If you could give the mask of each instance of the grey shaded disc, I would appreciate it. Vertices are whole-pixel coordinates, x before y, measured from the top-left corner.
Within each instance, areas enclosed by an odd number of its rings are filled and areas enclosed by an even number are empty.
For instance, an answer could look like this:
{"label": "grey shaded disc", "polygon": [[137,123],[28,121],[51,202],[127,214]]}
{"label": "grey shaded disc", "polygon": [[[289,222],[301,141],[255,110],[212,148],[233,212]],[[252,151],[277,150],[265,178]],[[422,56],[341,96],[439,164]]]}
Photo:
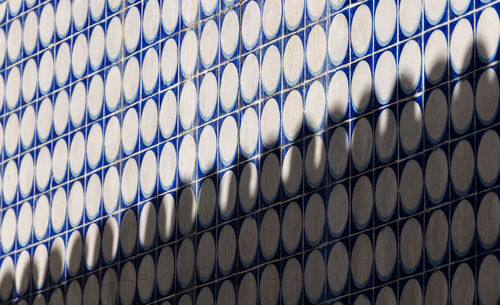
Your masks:
{"label": "grey shaded disc", "polygon": [[497,257],[491,254],[484,258],[480,266],[478,276],[478,293],[480,304],[485,305],[494,305],[499,303],[500,297],[500,263]]}
{"label": "grey shaded disc", "polygon": [[422,169],[417,161],[411,160],[406,163],[400,177],[400,186],[399,190],[402,206],[404,211],[408,214],[410,214],[416,211],[420,205],[422,200],[423,184],[424,184],[423,177]]}
{"label": "grey shaded disc", "polygon": [[362,294],[357,296],[353,303],[353,305],[370,305],[371,303],[367,296],[365,294]]}
{"label": "grey shaded disc", "polygon": [[254,163],[250,162],[245,165],[245,166],[240,174],[239,188],[238,190],[241,208],[246,212],[248,212],[254,208],[257,198],[258,194],[259,180],[258,172],[256,167]]}
{"label": "grey shaded disc", "polygon": [[115,304],[117,298],[118,292],[119,287],[118,278],[114,269],[109,267],[105,272],[101,282],[101,297],[100,297],[102,305],[111,305]]}
{"label": "grey shaded disc", "polygon": [[231,305],[236,304],[236,295],[233,283],[229,280],[225,280],[220,287],[219,290],[217,297],[217,305]]}
{"label": "grey shaded disc", "polygon": [[206,286],[203,288],[202,288],[198,294],[197,298],[196,305],[214,305],[214,297],[212,292],[210,288]]}
{"label": "grey shaded disc", "polygon": [[373,191],[372,184],[370,180],[367,176],[363,176],[359,178],[354,187],[352,195],[352,214],[354,223],[358,229],[362,229],[366,227],[370,222],[372,214],[374,197],[373,199]]}
{"label": "grey shaded disc", "polygon": [[175,231],[175,218],[176,214],[175,209],[176,209],[175,204],[175,200],[171,194],[166,194],[162,199],[158,213],[157,221],[158,223],[158,229],[159,235],[162,241],[165,242],[169,241],[172,237]]}
{"label": "grey shaded disc", "polygon": [[454,150],[452,155],[450,167],[450,172],[452,184],[455,192],[460,195],[464,195],[469,191],[471,186],[473,182],[475,166],[474,153],[471,144],[466,140],[461,140],[457,145]]}
{"label": "grey shaded disc", "polygon": [[238,188],[236,178],[236,176],[232,170],[227,170],[223,175],[221,180],[219,184],[218,195],[218,201],[220,216],[225,220],[229,219],[233,214],[236,204],[236,199]]}
{"label": "grey shaded disc", "polygon": [[129,208],[123,217],[120,228],[120,244],[122,252],[126,257],[132,255],[136,247],[138,227],[137,218],[133,210]]}
{"label": "grey shaded disc", "polygon": [[260,185],[261,193],[266,203],[272,203],[276,197],[278,191],[280,179],[280,163],[275,153],[271,153],[267,155],[261,167],[260,178]]}
{"label": "grey shaded disc", "polygon": [[455,84],[451,98],[450,113],[452,125],[456,133],[461,134],[465,133],[471,125],[474,109],[474,96],[472,87],[470,83],[467,79],[462,79]]}
{"label": "grey shaded disc", "polygon": [[302,216],[302,212],[299,206],[296,202],[291,202],[286,208],[283,218],[282,223],[281,234],[283,246],[288,254],[290,254],[296,251],[298,246],[301,239],[302,231],[303,227]]}
{"label": "grey shaded disc", "polygon": [[216,203],[216,191],[214,183],[212,179],[205,179],[202,183],[199,191],[198,198],[198,202],[197,211],[198,219],[202,228],[206,228],[212,224],[215,215]]}
{"label": "grey shaded disc", "polygon": [[66,305],[81,305],[82,303],[82,294],[81,287],[78,280],[73,280],[66,289]]}
{"label": "grey shaded disc", "polygon": [[478,210],[477,217],[477,229],[480,242],[483,248],[490,249],[497,243],[500,233],[500,202],[499,198],[497,194],[493,192],[488,192],[482,199]]}
{"label": "grey shaded disc", "polygon": [[329,170],[334,179],[339,179],[345,174],[348,164],[349,144],[347,131],[342,126],[335,129],[331,137],[328,149],[328,160]]}
{"label": "grey shaded disc", "polygon": [[[87,281],[86,281],[83,293],[83,305],[87,305],[98,304],[99,300],[99,291],[100,289],[99,282],[95,274],[91,274],[91,275],[87,277]],[[35,301],[33,304],[43,305],[37,303],[35,297]],[[45,302],[42,303],[45,304]]]}
{"label": "grey shaded disc", "polygon": [[433,144],[439,142],[442,138],[447,125],[448,113],[447,99],[443,92],[439,88],[433,90],[428,97],[425,104],[425,112],[424,117],[425,127],[428,139]]}
{"label": "grey shaded disc", "polygon": [[191,187],[187,187],[183,189],[179,198],[178,207],[178,227],[179,231],[182,235],[186,235],[191,233],[194,224],[195,216],[195,195]]}
{"label": "grey shaded disc", "polygon": [[355,285],[359,288],[363,288],[367,284],[369,279],[372,272],[373,254],[372,244],[370,238],[365,234],[360,234],[357,238],[352,248],[351,255],[351,274]]}
{"label": "grey shaded disc", "polygon": [[344,232],[347,225],[349,208],[349,203],[348,194],[346,188],[341,184],[337,184],[332,190],[330,194],[328,203],[327,214],[328,226],[331,234],[335,237],[339,237]]}
{"label": "grey shaded disc", "polygon": [[215,241],[213,235],[209,232],[202,233],[203,234],[198,242],[197,247],[196,270],[197,270],[198,276],[202,282],[206,282],[209,279],[213,272],[215,264]]}
{"label": "grey shaded disc", "polygon": [[156,281],[159,292],[163,295],[167,295],[169,292],[172,286],[174,278],[174,266],[175,268],[174,259],[174,254],[172,250],[169,246],[165,246],[160,252],[157,258],[157,264]]}
{"label": "grey shaded disc", "polygon": [[438,148],[431,153],[427,160],[425,172],[425,180],[427,193],[434,204],[439,203],[443,198],[447,189],[448,179],[448,161],[446,156],[442,149]]}
{"label": "grey shaded disc", "polygon": [[427,256],[432,265],[439,265],[444,258],[446,252],[448,241],[448,222],[446,216],[442,210],[436,210],[431,216],[428,221],[426,230],[425,235],[425,241]]}
{"label": "grey shaded disc", "polygon": [[423,121],[422,112],[420,107],[418,103],[414,101],[409,101],[404,107],[401,113],[400,117],[399,126],[400,142],[403,149],[407,154],[413,154],[419,146],[421,142],[422,138],[422,129]]}
{"label": "grey shaded disc", "polygon": [[[63,293],[61,289],[59,287],[52,291],[52,292],[50,295],[49,301],[49,305],[61,305],[65,304],[64,299]],[[111,304],[106,304],[109,305]]]}
{"label": "grey shaded disc", "polygon": [[304,270],[304,283],[305,293],[310,303],[316,303],[322,295],[324,289],[326,277],[325,271],[326,267],[325,264],[324,259],[320,251],[316,250],[313,250],[308,257]]}
{"label": "grey shaded disc", "polygon": [[280,284],[280,277],[277,269],[274,264],[269,264],[263,269],[261,276],[259,289],[260,305],[276,305],[278,301]]}
{"label": "grey shaded disc", "polygon": [[262,254],[265,259],[271,259],[275,254],[278,248],[279,242],[280,230],[280,226],[279,217],[277,213],[274,209],[268,209],[265,213],[261,221],[259,236],[260,243],[260,247]]}
{"label": "grey shaded disc", "polygon": [[475,282],[474,275],[470,267],[465,263],[461,263],[455,271],[452,279],[451,288],[451,303],[454,305],[472,305],[474,301],[475,291]]}
{"label": "grey shaded disc", "polygon": [[192,299],[190,295],[191,294],[185,294],[183,295],[182,295],[178,303],[178,305],[191,305],[193,304]]}
{"label": "grey shaded disc", "polygon": [[377,156],[380,161],[386,162],[390,160],[394,154],[396,150],[397,139],[398,135],[397,124],[394,114],[390,109],[386,108],[380,114],[378,118],[375,130],[375,143]]}
{"label": "grey shaded disc", "polygon": [[468,200],[462,200],[457,206],[453,214],[451,225],[451,238],[453,243],[453,247],[455,252],[458,256],[463,256],[468,252],[472,245],[475,233],[475,225],[474,210],[472,206]]}
{"label": "grey shaded disc", "polygon": [[147,250],[151,248],[155,242],[156,232],[156,220],[157,216],[156,214],[156,210],[153,204],[149,201],[142,205],[142,211],[140,212],[139,225],[139,240],[140,244],[143,248]]}
{"label": "grey shaded disc", "polygon": [[238,290],[238,305],[257,305],[257,297],[258,293],[256,280],[253,273],[249,272],[244,275],[240,282]]}
{"label": "grey shaded disc", "polygon": [[489,124],[494,121],[498,114],[500,91],[499,80],[494,68],[489,68],[484,71],[479,78],[476,88],[476,96],[475,100],[476,104],[476,111],[478,115],[479,120],[485,125]]}
{"label": "grey shaded disc", "polygon": [[303,280],[302,275],[301,266],[299,262],[296,258],[291,258],[293,259],[288,260],[284,268],[283,273],[281,287],[282,297],[284,305],[298,305],[302,291],[302,282]]}
{"label": "grey shaded disc", "polygon": [[248,267],[255,259],[257,253],[258,239],[258,231],[257,224],[254,217],[250,216],[245,218],[243,222],[239,231],[238,246],[238,250],[240,259],[244,267]]}
{"label": "grey shaded disc", "polygon": [[375,265],[377,273],[380,279],[384,281],[390,278],[394,270],[396,264],[397,254],[397,246],[396,237],[393,230],[387,226],[382,229],[378,234],[375,246]]}
{"label": "grey shaded disc", "polygon": [[396,209],[398,188],[396,175],[391,167],[385,167],[379,175],[377,181],[375,189],[375,203],[377,214],[380,220],[385,221],[389,220],[393,215]]}
{"label": "grey shaded disc", "polygon": [[390,286],[384,286],[379,292],[376,299],[375,305],[396,305],[397,303],[395,294],[393,290]]}
{"label": "grey shaded disc", "polygon": [[404,271],[408,274],[413,273],[418,266],[420,262],[422,255],[422,244],[423,238],[421,225],[419,221],[414,218],[410,218],[404,225],[401,231],[400,236],[400,243],[399,247],[401,264]]}
{"label": "grey shaded disc", "polygon": [[477,151],[477,165],[479,177],[481,181],[484,185],[489,186],[493,185],[497,180],[500,167],[500,139],[497,133],[493,130],[488,130],[482,135]]}
{"label": "grey shaded disc", "polygon": [[305,210],[304,219],[304,226],[305,236],[308,242],[312,246],[317,245],[321,240],[324,234],[325,218],[325,212],[324,203],[322,197],[318,193],[314,193],[309,199]]}
{"label": "grey shaded disc", "polygon": [[236,251],[236,236],[233,228],[229,225],[225,225],[219,234],[219,237],[217,241],[217,261],[220,272],[224,275],[227,275],[231,270],[234,264],[235,257]]}
{"label": "grey shaded disc", "polygon": [[448,301],[448,283],[446,278],[442,271],[434,271],[430,277],[427,283],[425,295],[425,305],[446,305]]}
{"label": "grey shaded disc", "polygon": [[308,184],[312,187],[316,187],[323,181],[325,170],[327,156],[324,142],[322,137],[318,136],[314,136],[309,143],[306,150],[304,162],[305,172]]}
{"label": "grey shaded disc", "polygon": [[353,163],[355,167],[358,171],[363,171],[368,165],[371,159],[372,155],[373,139],[372,132],[372,128],[369,122],[366,118],[361,118],[356,124],[352,133],[351,150]]}
{"label": "grey shaded disc", "polygon": [[342,242],[336,242],[332,248],[329,255],[327,265],[327,272],[328,286],[331,292],[335,297],[341,294],[346,286],[348,277],[349,265],[349,256],[347,250],[345,246]]}
{"label": "grey shaded disc", "polygon": [[193,243],[190,239],[186,239],[182,241],[182,242],[178,250],[176,264],[176,275],[178,283],[181,288],[185,288],[189,286],[193,278],[194,267],[195,263],[195,256]]}
{"label": "grey shaded disc", "polygon": [[147,303],[150,299],[153,293],[154,286],[155,282],[155,264],[152,256],[149,254],[142,259],[137,274],[137,289],[139,298],[142,303]]}
{"label": "grey shaded disc", "polygon": [[284,189],[285,193],[289,196],[292,196],[296,194],[300,187],[302,182],[303,166],[302,159],[302,155],[299,148],[294,145],[289,148],[284,157],[283,160],[281,176]]}
{"label": "grey shaded disc", "polygon": [[402,290],[400,296],[400,304],[411,305],[423,305],[423,296],[422,289],[419,283],[416,279],[410,279],[405,285]]}

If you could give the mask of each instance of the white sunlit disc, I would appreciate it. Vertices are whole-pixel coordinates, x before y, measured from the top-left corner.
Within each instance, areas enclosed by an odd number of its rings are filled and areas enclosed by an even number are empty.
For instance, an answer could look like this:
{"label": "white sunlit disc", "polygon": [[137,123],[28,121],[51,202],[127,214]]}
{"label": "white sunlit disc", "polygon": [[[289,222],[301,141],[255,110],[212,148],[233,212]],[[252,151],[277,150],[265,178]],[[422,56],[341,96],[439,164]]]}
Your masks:
{"label": "white sunlit disc", "polygon": [[409,40],[404,46],[401,52],[399,60],[399,68],[398,73],[400,85],[404,92],[408,94],[412,92],[418,85],[421,73],[421,60],[422,58],[420,46],[415,40]]}
{"label": "white sunlit disc", "polygon": [[219,142],[218,144],[219,148],[219,152],[222,163],[226,166],[231,165],[236,156],[237,149],[238,143],[238,129],[237,124],[233,116],[228,116],[223,121],[219,131]]}
{"label": "white sunlit disc", "polygon": [[240,30],[239,25],[240,24],[238,16],[234,10],[230,10],[224,17],[220,33],[220,40],[222,53],[227,59],[232,57],[238,45],[239,35]]}
{"label": "white sunlit disc", "polygon": [[[104,227],[102,234],[101,245],[102,243],[102,256],[106,264],[111,263],[116,258],[119,240],[119,227],[115,218],[110,216],[105,222]],[[103,289],[105,288],[104,283],[102,283]],[[102,281],[105,282],[105,277]],[[111,305],[112,303],[108,304]]]}
{"label": "white sunlit disc", "polygon": [[121,5],[121,1],[117,0],[107,0],[108,6],[108,8],[112,11],[110,12],[115,12],[119,9]]}
{"label": "white sunlit disc", "polygon": [[35,96],[38,81],[37,78],[38,75],[37,66],[34,59],[29,59],[24,66],[22,82],[22,90],[23,100],[28,104]]}
{"label": "white sunlit disc", "polygon": [[118,203],[118,199],[120,186],[120,179],[119,174],[115,166],[111,166],[107,171],[104,179],[103,186],[103,201],[106,213],[112,213],[116,208]]}
{"label": "white sunlit disc", "polygon": [[239,135],[240,143],[240,147],[244,155],[248,157],[252,155],[256,151],[258,143],[259,129],[259,123],[258,116],[254,109],[255,108],[248,108],[244,113],[241,119],[240,125]]}
{"label": "white sunlit disc", "polygon": [[[297,35],[293,35],[288,41],[286,45],[283,57],[283,64],[284,76],[288,84],[291,86],[296,85],[302,75],[304,56],[304,52],[302,40]],[[293,0],[286,0],[291,1]]]}
{"label": "white sunlit disc", "polygon": [[69,224],[74,227],[80,224],[82,220],[84,207],[84,193],[82,184],[78,180],[72,184],[68,197],[68,216]]}
{"label": "white sunlit disc", "polygon": [[397,125],[396,118],[394,114],[391,109],[386,108],[380,112],[377,122],[375,130],[375,144],[377,156],[382,162],[386,162],[390,160],[394,154],[396,149],[397,143]]}
{"label": "white sunlit disc", "polygon": [[274,98],[270,98],[272,99],[268,100],[262,110],[260,121],[260,134],[262,141],[263,145],[267,148],[271,148],[275,145],[277,141],[279,136],[281,123],[280,114],[280,110],[277,102]]}
{"label": "white sunlit disc", "polygon": [[140,183],[142,195],[147,198],[151,196],[155,190],[156,185],[157,163],[156,156],[153,151],[150,150],[144,155],[141,163],[140,174]]}
{"label": "white sunlit disc", "polygon": [[260,69],[258,60],[254,53],[248,55],[245,59],[241,68],[240,82],[240,86],[241,94],[245,102],[248,103],[252,102],[258,92],[259,76]]}
{"label": "white sunlit disc", "polygon": [[[35,170],[35,175],[37,187],[38,191],[43,191],[47,186],[49,182],[51,171],[51,157],[48,148],[45,146],[39,150],[37,154],[37,158]],[[4,193],[5,195],[6,189],[6,185],[4,181]],[[6,179],[5,174],[4,175],[4,180]]]}
{"label": "white sunlit disc", "polygon": [[338,122],[342,120],[345,116],[347,112],[349,100],[349,85],[347,77],[344,71],[340,70],[333,75],[330,81],[326,98],[329,116],[334,122]]}
{"label": "white sunlit disc", "polygon": [[3,30],[2,28],[0,31],[0,65],[3,65],[5,58],[7,46],[7,39],[4,28]]}
{"label": "white sunlit disc", "polygon": [[51,51],[47,49],[43,54],[40,59],[38,68],[38,72],[39,88],[41,93],[44,94],[48,93],[52,86],[53,79],[54,75],[54,59]]}
{"label": "white sunlit disc", "polygon": [[497,11],[492,7],[488,7],[482,11],[477,22],[476,35],[477,50],[480,59],[484,62],[488,62],[492,61],[497,53],[499,41],[498,38],[500,35],[500,21]]}
{"label": "white sunlit disc", "polygon": [[5,136],[4,138],[5,152],[8,158],[9,157],[16,153],[18,148],[19,138],[20,127],[18,115],[15,113],[11,113],[8,117],[5,126]]}
{"label": "white sunlit disc", "polygon": [[282,5],[281,0],[265,0],[262,10],[262,23],[263,31],[267,39],[271,39],[275,37],[279,29],[281,24],[282,12]]}
{"label": "white sunlit disc", "polygon": [[474,106],[474,95],[472,87],[468,80],[463,79],[457,82],[453,90],[450,104],[450,114],[452,125],[454,129],[458,134],[462,134],[466,132],[469,128],[472,122]]}
{"label": "white sunlit disc", "polygon": [[192,80],[185,83],[182,89],[179,100],[179,117],[181,125],[183,129],[188,129],[192,127],[194,122],[196,118],[197,108],[198,101],[197,100],[198,95],[196,86]]}
{"label": "white sunlit disc", "polygon": [[274,153],[272,153],[266,156],[261,168],[260,177],[260,185],[261,193],[266,203],[272,203],[276,197],[279,188],[280,176],[280,161]]}
{"label": "white sunlit disc", "polygon": [[200,39],[200,55],[202,63],[205,68],[209,68],[214,62],[216,58],[218,49],[219,39],[219,32],[218,27],[216,23],[213,19],[206,22],[203,28]]}
{"label": "white sunlit disc", "polygon": [[204,148],[198,151],[199,166],[203,173],[207,173],[213,169],[215,164],[217,148],[217,138],[214,130],[211,125],[207,125],[200,134],[199,139],[199,146]]}
{"label": "white sunlit disc", "polygon": [[68,34],[70,26],[71,20],[71,4],[70,0],[63,0],[58,2],[56,11],[55,15],[55,19],[56,31],[59,38],[64,38]]}
{"label": "white sunlit disc", "polygon": [[98,25],[93,28],[90,38],[88,48],[88,52],[90,65],[93,70],[97,70],[101,65],[104,57],[105,41],[105,36],[104,31],[101,25]]}
{"label": "white sunlit disc", "polygon": [[283,182],[284,189],[287,195],[291,197],[296,194],[300,187],[302,182],[303,168],[302,155],[300,150],[295,144],[287,150],[283,159],[283,162],[281,170],[281,178]]}
{"label": "white sunlit disc", "polygon": [[361,118],[356,124],[352,133],[351,149],[352,153],[352,160],[355,167],[358,171],[364,170],[368,165],[371,159],[373,138],[372,133],[372,128],[369,122],[366,118]]}
{"label": "white sunlit disc", "polygon": [[[29,250],[23,250],[17,259],[15,271],[15,288],[18,295],[24,295],[28,289],[30,283],[31,267],[31,259]],[[24,303],[27,304],[29,303]]]}
{"label": "white sunlit disc", "polygon": [[19,18],[14,20],[13,20],[8,29],[7,42],[7,52],[9,60],[12,62],[16,61],[20,56],[22,37],[22,26]]}
{"label": "white sunlit disc", "polygon": [[24,22],[23,37],[23,43],[24,49],[27,54],[32,54],[35,49],[37,40],[38,30],[38,19],[37,15],[35,11],[31,11],[27,16]]}
{"label": "white sunlit disc", "polygon": [[19,170],[19,189],[21,197],[25,197],[31,194],[33,186],[34,174],[34,163],[32,155],[28,153],[23,156],[23,157],[20,163]]}
{"label": "white sunlit disc", "polygon": [[152,143],[156,136],[158,123],[158,113],[157,106],[154,100],[149,99],[143,107],[141,117],[140,127],[141,133],[142,142],[148,146]]}
{"label": "white sunlit disc", "polygon": [[177,124],[177,101],[174,91],[167,91],[162,100],[159,112],[158,118],[159,124],[159,128],[162,136],[167,139],[172,135]]}
{"label": "white sunlit disc", "polygon": [[124,203],[128,206],[132,204],[136,198],[138,182],[139,182],[139,171],[137,163],[134,158],[129,158],[126,162],[122,169],[121,186],[121,192]]}
{"label": "white sunlit disc", "polygon": [[98,118],[101,113],[103,104],[104,92],[104,85],[102,77],[98,74],[95,74],[90,81],[87,94],[87,110],[89,114],[90,118],[94,120]]}
{"label": "white sunlit disc", "polygon": [[176,39],[170,38],[165,43],[162,52],[160,63],[161,75],[163,82],[167,85],[171,84],[177,72],[178,55],[178,51]]}
{"label": "white sunlit disc", "polygon": [[447,1],[445,0],[425,0],[424,2],[424,6],[425,14],[427,18],[427,21],[432,25],[436,25],[441,19],[445,13],[446,9],[446,5]]}
{"label": "white sunlit disc", "polygon": [[51,3],[46,3],[41,12],[39,18],[39,31],[40,41],[43,47],[47,47],[52,40],[54,32],[55,22],[55,16],[54,9]]}
{"label": "white sunlit disc", "polygon": [[303,104],[302,97],[299,91],[293,89],[288,95],[285,101],[283,112],[283,119],[282,127],[285,135],[289,141],[295,140],[300,133],[302,129],[303,119]]}
{"label": "white sunlit disc", "polygon": [[1,231],[2,245],[2,250],[6,253],[10,252],[14,244],[16,236],[16,231],[17,221],[16,216],[14,210],[11,208],[3,213],[3,218]]}
{"label": "white sunlit disc", "polygon": [[261,18],[260,7],[255,1],[251,1],[246,4],[245,9],[242,16],[241,24],[242,40],[244,45],[247,50],[250,50],[254,48],[258,41],[261,28]]}
{"label": "white sunlit disc", "polygon": [[50,214],[50,209],[49,202],[46,196],[42,195],[37,199],[33,214],[33,230],[35,237],[39,240],[43,239],[48,229],[49,218]]}
{"label": "white sunlit disc", "polygon": [[324,121],[324,116],[326,104],[325,101],[326,97],[325,92],[323,85],[319,80],[315,80],[309,87],[306,97],[305,105],[304,109],[304,113],[306,120],[307,125],[311,131],[318,131]]}
{"label": "white sunlit disc", "polygon": [[0,269],[0,275],[4,280],[4,285],[0,290],[0,296],[2,300],[2,301],[6,301],[11,297],[14,281],[14,277],[15,267],[12,259],[10,256],[6,256],[4,260],[2,261]]}
{"label": "white sunlit disc", "polygon": [[88,9],[89,5],[89,1],[87,0],[75,0],[72,7],[73,23],[75,27],[76,30],[79,30],[83,28],[86,23],[87,19]]}
{"label": "white sunlit disc", "polygon": [[186,32],[181,43],[180,52],[180,66],[183,76],[187,78],[193,75],[196,67],[198,54],[198,40],[197,36],[193,30],[189,30],[191,31]]}
{"label": "white sunlit disc", "polygon": [[74,136],[71,142],[69,153],[69,163],[71,174],[75,177],[79,176],[83,169],[85,153],[85,140],[83,134],[79,130]]}
{"label": "white sunlit disc", "polygon": [[197,150],[196,143],[192,135],[188,134],[182,140],[180,146],[178,155],[179,155],[178,161],[179,167],[179,173],[180,177],[183,182],[188,182],[192,180],[194,176],[196,163]]}
{"label": "white sunlit disc", "polygon": [[172,143],[166,143],[163,147],[159,160],[159,176],[161,185],[165,189],[169,189],[173,185],[175,177],[177,166],[177,156],[175,148]]}
{"label": "white sunlit disc", "polygon": [[494,69],[491,68],[484,71],[480,76],[477,84],[476,91],[476,96],[475,100],[476,104],[476,111],[480,120],[482,124],[489,124],[493,122],[496,117],[498,113],[500,91],[500,87],[498,77]]}
{"label": "white sunlit disc", "polygon": [[327,51],[327,43],[325,31],[321,25],[315,25],[311,30],[308,36],[306,48],[306,59],[309,72],[313,75],[320,73],[323,68]]}
{"label": "white sunlit disc", "polygon": [[[36,120],[36,116],[34,108],[30,104],[25,110],[22,117],[20,128],[20,137],[22,146],[25,150],[32,146],[35,132],[36,124],[35,126]],[[1,142],[3,136],[4,135],[0,136],[0,140]]]}
{"label": "white sunlit disc", "polygon": [[305,0],[284,0],[283,8],[285,24],[290,31],[297,29],[302,21],[305,3]]}
{"label": "white sunlit disc", "polygon": [[[4,140],[4,130],[3,125],[4,124],[0,123],[0,151],[2,151],[4,147],[3,148]],[[0,180],[0,186],[1,184],[1,178]],[[0,193],[1,191],[1,186],[0,188]]]}
{"label": "white sunlit disc", "polygon": [[224,68],[220,82],[220,91],[219,89],[220,99],[223,110],[227,112],[227,111],[231,110],[236,102],[238,92],[239,76],[238,71],[236,67],[233,63],[230,63]]}
{"label": "white sunlit disc", "polygon": [[207,121],[211,119],[215,112],[217,101],[217,95],[218,91],[217,80],[213,72],[208,72],[203,78],[200,86],[199,95],[199,109],[201,118],[205,121]]}
{"label": "white sunlit disc", "polygon": [[251,211],[254,207],[256,203],[258,193],[259,181],[257,169],[256,165],[252,162],[248,162],[244,167],[240,175],[238,192],[241,208],[246,212]]}
{"label": "white sunlit disc", "polygon": [[136,6],[132,6],[128,11],[126,15],[123,27],[124,43],[126,50],[130,53],[134,52],[137,47],[139,43],[140,36],[140,32],[141,16],[139,10]]}
{"label": "white sunlit disc", "polygon": [[96,168],[99,164],[101,157],[104,140],[102,128],[99,123],[94,123],[88,132],[87,139],[86,151],[87,161],[88,166],[92,169]]}
{"label": "white sunlit disc", "polygon": [[163,28],[167,35],[171,34],[177,26],[179,18],[179,0],[164,0],[163,3],[161,13],[161,20]]}
{"label": "white sunlit disc", "polygon": [[57,53],[55,60],[55,64],[54,68],[57,85],[60,87],[64,86],[68,80],[71,64],[71,60],[70,47],[67,42],[63,42],[58,48]]}
{"label": "white sunlit disc", "polygon": [[9,71],[5,85],[5,98],[6,104],[8,109],[11,110],[16,107],[19,101],[20,92],[22,83],[21,78],[21,74],[18,66],[15,66]]}
{"label": "white sunlit disc", "polygon": [[157,0],[149,0],[146,4],[143,11],[143,25],[142,23],[143,37],[147,43],[152,43],[157,36],[159,28],[160,20],[160,6]]}
{"label": "white sunlit disc", "polygon": [[123,76],[123,91],[124,97],[126,102],[130,104],[138,97],[139,93],[140,68],[138,59],[136,57],[132,57],[128,60],[124,69]]}
{"label": "white sunlit disc", "polygon": [[71,61],[73,74],[77,78],[81,78],[86,71],[89,54],[89,45],[87,40],[87,36],[84,34],[79,34],[75,40],[73,45],[73,49]]}
{"label": "white sunlit disc", "polygon": [[383,0],[378,2],[377,7],[375,13],[374,20],[375,34],[379,45],[384,46],[388,45],[392,39],[394,35],[396,27],[396,19],[397,13],[396,8],[396,4],[394,0]]}
{"label": "white sunlit disc", "polygon": [[181,0],[181,9],[182,19],[185,26],[188,27],[194,24],[198,16],[198,12],[199,0]]}
{"label": "white sunlit disc", "polygon": [[456,24],[450,39],[450,52],[451,64],[455,72],[460,73],[464,72],[469,67],[472,57],[473,45],[474,39],[473,30],[471,25],[469,21],[465,18],[459,20]]}
{"label": "white sunlit disc", "polygon": [[[48,264],[48,252],[46,246],[43,244],[39,244],[36,248],[33,255],[33,267],[32,272],[33,284],[37,289],[41,289],[45,282],[47,274]],[[45,305],[45,302],[41,303]]]}
{"label": "white sunlit disc", "polygon": [[315,21],[320,18],[325,10],[326,4],[326,0],[307,0],[306,6],[307,8],[308,17],[313,21]]}
{"label": "white sunlit disc", "polygon": [[120,101],[121,92],[122,86],[122,78],[120,70],[117,66],[113,66],[107,73],[106,77],[105,86],[104,91],[105,89],[105,94],[106,104],[109,111],[114,111],[118,105]]}
{"label": "white sunlit disc", "polygon": [[218,1],[214,0],[201,0],[201,3],[202,9],[205,15],[209,16],[213,14],[217,8]]}
{"label": "white sunlit disc", "polygon": [[162,241],[166,242],[171,238],[174,232],[175,226],[175,200],[171,194],[167,194],[162,198],[158,213],[158,219],[157,217],[158,225],[158,232]]}
{"label": "white sunlit disc", "polygon": [[90,15],[91,15],[93,21],[96,21],[100,19],[103,13],[105,5],[106,2],[101,0],[89,0]]}
{"label": "white sunlit disc", "polygon": [[426,132],[429,139],[433,144],[439,142],[442,138],[446,129],[448,117],[448,106],[447,99],[443,92],[439,89],[434,89],[427,98],[427,101],[425,107],[424,119]]}
{"label": "white sunlit disc", "polygon": [[362,61],[356,65],[351,81],[351,96],[354,110],[358,113],[363,113],[366,109],[370,101],[371,96],[372,84],[372,75],[369,64],[365,61]]}
{"label": "white sunlit disc", "polygon": [[337,127],[331,136],[330,143],[328,149],[328,158],[329,170],[332,176],[336,179],[341,178],[345,173],[347,168],[348,162],[348,157],[349,147],[348,136],[347,132],[344,127]]}
{"label": "white sunlit disc", "polygon": [[369,48],[371,40],[372,34],[372,16],[371,12],[369,8],[366,4],[361,4],[356,10],[352,18],[351,27],[351,42],[354,53],[359,57],[365,55]]}
{"label": "white sunlit disc", "polygon": [[329,30],[328,37],[328,52],[330,60],[334,65],[338,65],[342,63],[346,57],[348,48],[349,38],[349,27],[347,19],[344,14],[337,14],[332,20]]}
{"label": "white sunlit disc", "polygon": [[446,71],[447,63],[447,40],[444,34],[441,30],[435,30],[429,37],[426,44],[424,54],[424,59],[426,78],[433,84],[438,83],[443,77]]}
{"label": "white sunlit disc", "polygon": [[51,214],[51,225],[52,229],[55,233],[59,233],[62,230],[66,220],[67,202],[66,193],[64,189],[60,187],[56,191],[52,196],[51,209],[50,216]]}
{"label": "white sunlit disc", "polygon": [[385,51],[379,58],[375,68],[374,79],[375,94],[378,101],[382,104],[387,104],[392,97],[394,93],[396,85],[396,63],[394,55],[389,51]]}
{"label": "white sunlit disc", "polygon": [[100,175],[94,174],[88,179],[85,193],[85,205],[86,213],[87,217],[91,220],[95,219],[100,211],[102,190]]}
{"label": "white sunlit disc", "polygon": [[421,15],[422,1],[402,0],[399,5],[399,14],[400,18],[399,19],[400,27],[403,33],[407,37],[412,36],[418,28],[420,24],[421,19]]}
{"label": "white sunlit disc", "polygon": [[119,150],[120,146],[121,134],[121,129],[119,121],[116,116],[112,116],[109,120],[106,125],[105,129],[104,140],[104,153],[107,161],[110,162],[114,161],[118,155]]}
{"label": "white sunlit disc", "polygon": [[150,249],[152,247],[155,240],[154,239],[156,236],[156,223],[157,223],[156,219],[157,215],[156,213],[155,206],[151,202],[147,202],[142,206],[142,210],[140,214],[138,235],[141,246],[146,249]]}
{"label": "white sunlit disc", "polygon": [[151,94],[156,87],[158,83],[159,64],[159,60],[158,55],[154,47],[152,47],[147,50],[142,62],[141,77],[142,79],[143,89],[146,94]]}
{"label": "white sunlit disc", "polygon": [[23,1],[21,0],[14,0],[8,2],[9,9],[9,13],[13,16],[14,16],[18,15],[22,7]]}
{"label": "white sunlit disc", "polygon": [[122,25],[119,16],[116,16],[112,18],[107,27],[106,38],[106,45],[105,43],[106,48],[107,58],[111,61],[116,61],[119,56],[121,52],[122,43],[121,38],[122,40]]}
{"label": "white sunlit disc", "polygon": [[123,149],[126,154],[131,154],[136,147],[138,138],[139,126],[138,115],[136,109],[132,107],[133,108],[129,108],[123,119],[122,124],[122,131],[121,135],[122,145]]}
{"label": "white sunlit disc", "polygon": [[84,119],[86,104],[87,94],[85,86],[83,82],[79,82],[74,86],[69,107],[69,112],[72,124],[75,127],[79,127],[82,123]]}
{"label": "white sunlit disc", "polygon": [[272,46],[268,47],[263,58],[261,70],[261,75],[263,87],[264,91],[268,94],[274,93],[278,87],[281,74],[281,55],[278,49],[275,45],[270,45]]}

